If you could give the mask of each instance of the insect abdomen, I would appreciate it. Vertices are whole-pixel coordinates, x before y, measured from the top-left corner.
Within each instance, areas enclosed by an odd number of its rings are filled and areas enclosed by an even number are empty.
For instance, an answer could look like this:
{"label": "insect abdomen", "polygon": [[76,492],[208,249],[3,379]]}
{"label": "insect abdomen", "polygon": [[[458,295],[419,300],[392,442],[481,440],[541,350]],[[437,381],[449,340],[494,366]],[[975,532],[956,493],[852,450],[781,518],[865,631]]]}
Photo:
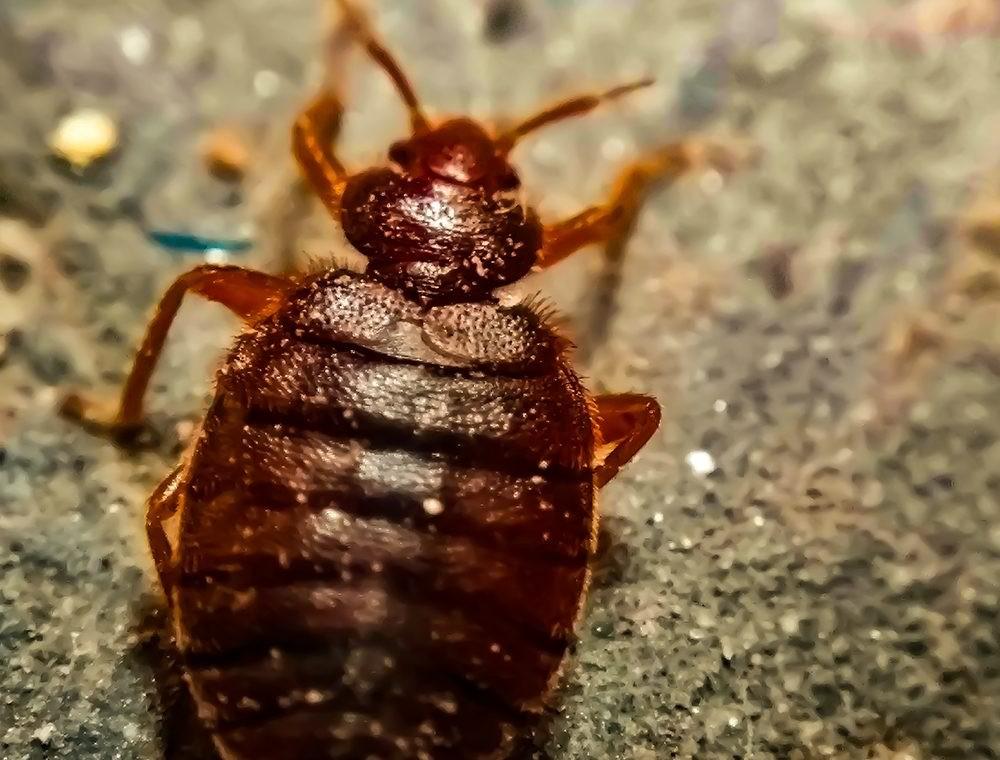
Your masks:
{"label": "insect abdomen", "polygon": [[[336,283],[309,288],[283,313],[240,342],[224,375],[191,467],[181,529],[181,572],[172,610],[193,693],[224,750],[236,757],[487,757],[501,749],[524,710],[537,709],[561,664],[585,585],[593,531],[590,422],[582,390],[557,355],[518,353],[518,346],[496,347],[490,364],[480,360],[489,330],[481,318],[463,312],[443,326],[360,278],[348,278],[338,294]],[[349,313],[342,300],[363,300],[355,323],[323,333],[332,290],[338,314]],[[396,319],[383,319],[377,331],[360,321],[396,309]]]}

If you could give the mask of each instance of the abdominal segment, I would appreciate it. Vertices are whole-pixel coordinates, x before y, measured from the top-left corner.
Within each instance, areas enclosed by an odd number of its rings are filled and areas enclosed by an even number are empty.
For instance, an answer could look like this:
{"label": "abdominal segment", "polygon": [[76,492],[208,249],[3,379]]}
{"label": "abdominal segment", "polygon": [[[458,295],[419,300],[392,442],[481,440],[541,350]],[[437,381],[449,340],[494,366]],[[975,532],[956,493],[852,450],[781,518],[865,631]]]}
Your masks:
{"label": "abdominal segment", "polygon": [[[560,390],[560,371],[494,377],[389,360],[338,346],[293,342],[277,346],[264,335],[256,347],[241,346],[244,365],[222,381],[191,465],[182,519],[178,577],[172,600],[175,628],[191,692],[223,755],[234,758],[416,758],[432,760],[503,757],[516,733],[540,710],[563,662],[586,585],[593,542],[593,474],[579,463],[590,453],[586,430],[571,437],[569,449],[553,430],[560,421],[575,424],[588,413],[573,388]],[[263,367],[297,366],[297,372],[261,372]],[[368,377],[367,388],[347,380]]]}

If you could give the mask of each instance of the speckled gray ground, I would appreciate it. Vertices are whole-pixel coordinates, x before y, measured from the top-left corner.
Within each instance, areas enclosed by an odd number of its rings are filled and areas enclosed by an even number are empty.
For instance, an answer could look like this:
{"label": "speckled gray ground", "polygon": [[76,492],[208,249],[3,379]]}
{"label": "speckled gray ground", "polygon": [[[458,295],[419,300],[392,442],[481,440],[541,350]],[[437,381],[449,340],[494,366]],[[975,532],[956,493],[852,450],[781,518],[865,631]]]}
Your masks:
{"label": "speckled gray ground", "polygon": [[[600,195],[619,163],[642,147],[691,130],[736,135],[759,149],[757,162],[728,178],[706,173],[657,195],[642,216],[625,268],[618,309],[601,346],[589,343],[597,256],[587,253],[537,282],[566,311],[592,356],[587,371],[596,387],[654,392],[666,407],[666,423],[642,457],[604,496],[609,548],[602,560],[546,752],[553,758],[987,758],[1000,756],[1000,381],[996,260],[955,234],[962,212],[1000,181],[1000,41],[981,32],[907,45],[865,32],[872,17],[900,3],[755,0],[549,0],[518,19],[467,0],[379,4],[378,21],[434,109],[516,114],[558,94],[653,72],[659,86],[576,124],[546,131],[519,152],[529,189],[547,217],[567,212]],[[112,393],[157,292],[186,264],[146,240],[144,226],[253,238],[260,244],[241,261],[273,269],[276,256],[274,205],[291,175],[283,141],[290,115],[316,74],[317,8],[313,0],[138,0],[106,2],[8,0],[0,6],[0,721],[0,756],[7,758],[155,758],[178,742],[154,678],[165,647],[147,613],[156,599],[141,523],[142,499],[169,467],[204,402],[211,370],[235,324],[211,305],[186,306],[158,379],[145,446],[128,453],[55,417],[58,389],[76,383]],[[74,177],[47,156],[44,137],[60,115],[83,104],[114,113],[125,131],[118,154],[85,177]],[[402,126],[400,109],[380,76],[360,66],[347,138],[355,161],[369,160]],[[199,136],[221,122],[244,127],[260,148],[241,191],[208,177],[196,156]],[[336,246],[321,216],[298,228],[292,248],[319,257]],[[694,471],[709,456],[717,469],[707,476]]]}

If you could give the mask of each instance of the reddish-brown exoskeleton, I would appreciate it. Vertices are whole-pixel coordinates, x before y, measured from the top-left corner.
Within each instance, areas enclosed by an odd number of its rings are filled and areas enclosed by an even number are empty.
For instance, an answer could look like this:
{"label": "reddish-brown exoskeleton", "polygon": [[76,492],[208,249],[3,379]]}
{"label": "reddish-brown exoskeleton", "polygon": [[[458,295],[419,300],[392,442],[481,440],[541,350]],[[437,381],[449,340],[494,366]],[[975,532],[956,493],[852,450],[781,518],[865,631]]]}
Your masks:
{"label": "reddish-brown exoskeleton", "polygon": [[223,758],[476,758],[504,756],[516,731],[540,710],[559,673],[585,593],[596,534],[595,493],[634,456],[656,430],[660,412],[654,399],[634,394],[590,396],[567,361],[567,344],[531,306],[502,306],[492,292],[593,243],[622,243],[649,183],[680,174],[696,160],[698,145],[672,144],[625,170],[611,199],[566,220],[544,225],[519,199],[519,179],[508,157],[520,138],[548,123],[585,112],[644,83],[566,101],[501,132],[491,131],[465,117],[435,123],[426,118],[408,81],[348,0],[339,1],[345,24],[394,83],[410,113],[411,135],[390,147],[390,165],[350,172],[332,151],[343,108],[336,94],[324,90],[293,125],[293,150],[306,179],[368,263],[365,273],[339,270],[283,278],[231,266],[200,266],[179,277],[160,301],[114,413],[105,415],[78,394],[66,398],[65,413],[106,430],[140,424],[144,392],[182,297],[190,291],[228,307],[248,325],[217,376],[215,397],[190,450],[148,501],[147,531],[191,692]]}

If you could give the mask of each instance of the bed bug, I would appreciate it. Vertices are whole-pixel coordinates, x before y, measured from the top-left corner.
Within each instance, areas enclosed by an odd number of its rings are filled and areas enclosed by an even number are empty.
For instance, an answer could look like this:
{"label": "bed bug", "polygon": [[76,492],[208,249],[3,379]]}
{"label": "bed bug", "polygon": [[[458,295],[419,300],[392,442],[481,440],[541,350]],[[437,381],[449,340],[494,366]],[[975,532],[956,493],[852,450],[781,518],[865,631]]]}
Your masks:
{"label": "bed bug", "polygon": [[305,179],[368,263],[363,272],[338,269],[279,277],[233,266],[199,266],[176,279],[159,302],[113,412],[73,393],[63,403],[64,414],[109,433],[140,425],[146,388],[183,295],[191,292],[226,306],[246,323],[216,378],[215,397],[179,466],[157,488],[148,502],[146,528],[190,692],[222,758],[382,758],[457,759],[503,757],[553,692],[584,599],[597,535],[596,493],[641,449],[659,425],[657,401],[641,394],[591,395],[570,366],[569,343],[531,302],[509,305],[494,292],[593,243],[621,246],[650,183],[675,177],[697,163],[705,147],[681,141],[651,153],[624,171],[609,201],[547,225],[523,201],[509,153],[529,133],[642,87],[642,82],[563,101],[506,129],[488,128],[468,118],[428,119],[402,70],[351,2],[337,2],[342,26],[390,78],[409,113],[410,135],[390,146],[387,164],[352,173],[333,149],[344,106],[334,87],[324,87],[293,123],[293,151]]}

